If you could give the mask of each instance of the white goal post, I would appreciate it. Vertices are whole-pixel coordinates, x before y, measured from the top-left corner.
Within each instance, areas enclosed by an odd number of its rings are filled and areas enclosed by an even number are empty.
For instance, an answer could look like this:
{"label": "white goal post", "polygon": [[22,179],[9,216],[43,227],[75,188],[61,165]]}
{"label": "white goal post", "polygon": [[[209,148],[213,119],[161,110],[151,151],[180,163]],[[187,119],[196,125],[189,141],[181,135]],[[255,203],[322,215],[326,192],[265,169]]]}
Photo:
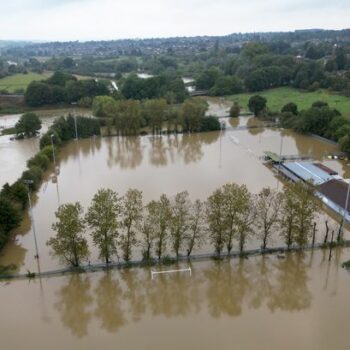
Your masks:
{"label": "white goal post", "polygon": [[192,271],[190,266],[189,268],[183,269],[168,270],[156,271],[151,270],[151,279],[153,280],[154,275],[170,273],[183,272],[189,272],[190,276],[192,276]]}

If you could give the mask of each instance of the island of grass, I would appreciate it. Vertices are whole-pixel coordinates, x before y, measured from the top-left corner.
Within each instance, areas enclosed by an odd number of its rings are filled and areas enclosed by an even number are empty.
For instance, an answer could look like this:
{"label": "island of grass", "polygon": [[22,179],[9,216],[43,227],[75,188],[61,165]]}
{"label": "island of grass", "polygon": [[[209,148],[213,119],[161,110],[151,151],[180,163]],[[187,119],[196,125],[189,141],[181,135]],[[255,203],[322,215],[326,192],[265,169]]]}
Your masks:
{"label": "island of grass", "polygon": [[350,117],[350,98],[345,96],[338,95],[331,93],[326,90],[318,90],[314,92],[306,92],[287,87],[283,87],[281,88],[277,88],[254,93],[245,93],[233,95],[227,98],[232,101],[237,102],[243,109],[247,109],[248,102],[250,97],[257,94],[266,98],[268,107],[272,111],[280,111],[283,106],[290,102],[293,102],[297,104],[299,110],[308,109],[314,102],[319,101],[327,102],[330,107],[338,109],[342,115]]}

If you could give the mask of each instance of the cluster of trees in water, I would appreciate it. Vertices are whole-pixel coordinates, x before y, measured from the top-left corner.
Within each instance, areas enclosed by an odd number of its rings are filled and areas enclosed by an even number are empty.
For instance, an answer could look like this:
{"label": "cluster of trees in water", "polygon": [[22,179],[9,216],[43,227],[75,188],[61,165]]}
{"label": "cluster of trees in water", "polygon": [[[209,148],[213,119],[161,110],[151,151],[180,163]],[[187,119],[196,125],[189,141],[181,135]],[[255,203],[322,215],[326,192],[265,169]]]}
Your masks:
{"label": "cluster of trees in water", "polygon": [[342,150],[350,155],[350,123],[349,119],[341,115],[341,113],[336,109],[330,108],[326,102],[321,101],[317,101],[307,110],[298,111],[298,106],[294,103],[289,103],[283,107],[281,111],[280,122],[281,126],[287,128],[292,128],[298,132],[315,134],[335,141],[340,144]]}
{"label": "cluster of trees in water", "polygon": [[125,262],[131,262],[134,248],[141,248],[143,260],[149,262],[168,258],[167,253],[169,246],[172,255],[178,257],[185,252],[189,258],[194,249],[210,243],[214,249],[216,256],[220,256],[225,249],[230,254],[237,240],[240,254],[244,254],[247,240],[253,238],[260,241],[262,252],[266,251],[271,241],[278,233],[289,249],[294,244],[304,247],[311,238],[314,245],[316,230],[315,219],[320,208],[311,188],[302,183],[290,184],[281,192],[266,187],[257,195],[251,194],[245,185],[229,183],[214,191],[205,202],[199,200],[191,201],[187,191],[178,193],[171,199],[163,193],[158,200],[152,200],[144,207],[141,190],[129,189],[122,198],[112,189],[101,189],[95,194],[85,216],[80,202],[64,204],[55,213],[57,220],[52,226],[57,235],[48,240],[47,245],[51,247],[53,253],[64,261],[76,267],[89,258],[89,248],[85,230],[88,229],[101,258],[107,265],[114,256],[120,258],[119,253]]}
{"label": "cluster of trees in water", "polygon": [[[0,251],[9,239],[11,231],[19,226],[21,222],[26,208],[28,204],[28,191],[36,191],[41,183],[44,173],[49,167],[53,160],[54,152],[57,152],[62,143],[75,138],[75,122],[72,116],[58,118],[40,140],[40,151],[27,162],[27,168],[16,182],[10,185],[6,183],[0,192]],[[82,138],[100,134],[100,128],[99,121],[91,118],[77,117],[76,124],[79,135]],[[33,114],[22,115],[22,117],[17,125],[22,127],[22,123],[27,123],[27,119],[33,119]],[[35,121],[38,117],[34,114]],[[31,182],[26,185],[27,181]]]}
{"label": "cluster of trees in water", "polygon": [[174,105],[168,104],[166,100],[161,98],[146,100],[142,102],[135,100],[117,100],[109,96],[99,96],[94,99],[93,106],[93,111],[94,115],[102,119],[107,127],[107,132],[111,135],[113,127],[115,135],[138,135],[142,129],[145,134],[148,130],[155,134],[161,134],[166,127],[167,133],[174,132],[198,132],[216,130],[220,130],[220,124],[217,118],[204,115],[207,109],[207,105],[205,101],[197,99],[189,99],[180,105]]}

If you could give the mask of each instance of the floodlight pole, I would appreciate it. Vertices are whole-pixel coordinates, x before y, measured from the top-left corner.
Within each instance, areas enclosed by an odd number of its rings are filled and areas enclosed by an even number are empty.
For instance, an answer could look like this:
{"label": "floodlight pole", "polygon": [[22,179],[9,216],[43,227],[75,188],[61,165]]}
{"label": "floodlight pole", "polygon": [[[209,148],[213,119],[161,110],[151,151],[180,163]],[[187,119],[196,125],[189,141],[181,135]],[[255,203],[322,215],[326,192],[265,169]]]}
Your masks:
{"label": "floodlight pole", "polygon": [[74,117],[75,131],[75,137],[76,135],[75,139],[78,140],[78,136],[77,125],[76,116],[74,113]]}
{"label": "floodlight pole", "polygon": [[34,219],[32,206],[30,194],[30,189],[29,185],[32,184],[33,184],[33,180],[24,180],[24,182],[27,186],[28,201],[29,203],[30,213],[32,228],[34,239],[36,252],[35,259],[39,259],[38,247],[36,234],[35,225]]}

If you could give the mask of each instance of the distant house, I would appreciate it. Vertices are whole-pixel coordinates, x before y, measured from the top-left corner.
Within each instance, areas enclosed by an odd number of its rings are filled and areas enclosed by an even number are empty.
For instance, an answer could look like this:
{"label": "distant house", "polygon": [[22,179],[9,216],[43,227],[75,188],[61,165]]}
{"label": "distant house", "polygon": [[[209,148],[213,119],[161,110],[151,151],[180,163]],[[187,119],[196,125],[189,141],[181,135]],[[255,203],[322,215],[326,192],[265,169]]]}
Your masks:
{"label": "distant house", "polygon": [[[349,185],[348,183],[342,180],[333,179],[327,182],[317,186],[317,194],[326,205],[341,215],[344,215],[346,199]],[[350,222],[350,201],[348,201],[346,210],[346,214],[345,219]]]}

